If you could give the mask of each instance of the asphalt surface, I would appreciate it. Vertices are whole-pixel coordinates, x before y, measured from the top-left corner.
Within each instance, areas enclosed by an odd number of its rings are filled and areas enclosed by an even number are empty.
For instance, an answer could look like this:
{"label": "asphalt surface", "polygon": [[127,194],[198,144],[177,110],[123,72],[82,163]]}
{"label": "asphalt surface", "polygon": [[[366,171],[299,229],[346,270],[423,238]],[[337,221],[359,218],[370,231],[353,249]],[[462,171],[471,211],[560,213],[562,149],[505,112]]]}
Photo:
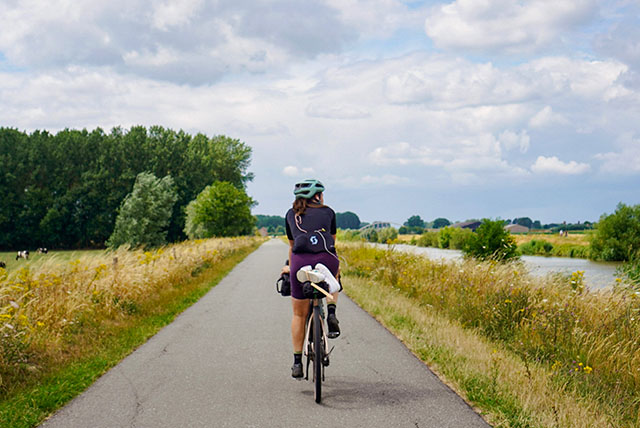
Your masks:
{"label": "asphalt surface", "polygon": [[357,427],[457,428],[489,426],[458,396],[444,384],[398,340],[377,322],[342,294],[339,300],[337,313],[343,334],[330,343],[335,346],[323,386],[323,403],[314,403],[312,382],[291,379],[290,300],[276,294],[274,285],[287,254],[287,245],[275,239],[267,242],[248,257],[202,299],[101,378],[84,393],[54,415],[41,426],[49,428],[92,427]]}

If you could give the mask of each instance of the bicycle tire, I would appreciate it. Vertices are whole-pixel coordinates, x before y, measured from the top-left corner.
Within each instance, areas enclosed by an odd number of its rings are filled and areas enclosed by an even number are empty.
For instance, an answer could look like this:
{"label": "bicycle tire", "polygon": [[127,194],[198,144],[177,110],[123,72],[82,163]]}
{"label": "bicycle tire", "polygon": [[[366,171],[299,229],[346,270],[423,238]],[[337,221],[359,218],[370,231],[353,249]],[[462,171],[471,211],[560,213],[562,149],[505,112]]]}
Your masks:
{"label": "bicycle tire", "polygon": [[322,342],[322,333],[320,309],[322,309],[318,306],[314,306],[313,311],[313,337],[314,355],[313,364],[315,388],[314,393],[315,402],[320,404],[321,400],[322,378],[322,374],[324,354],[324,348]]}

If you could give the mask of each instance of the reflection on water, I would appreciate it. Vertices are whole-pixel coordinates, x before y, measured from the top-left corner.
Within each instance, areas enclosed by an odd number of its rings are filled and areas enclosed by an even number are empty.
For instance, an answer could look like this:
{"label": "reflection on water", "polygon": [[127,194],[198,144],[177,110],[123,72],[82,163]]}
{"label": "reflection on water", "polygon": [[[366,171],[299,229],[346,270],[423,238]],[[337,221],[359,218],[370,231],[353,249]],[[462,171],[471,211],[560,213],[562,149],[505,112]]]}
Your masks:
{"label": "reflection on water", "polygon": [[[592,289],[602,288],[613,284],[615,271],[621,263],[607,262],[595,262],[590,260],[575,258],[549,257],[535,256],[522,256],[521,259],[532,275],[542,276],[552,273],[570,274],[579,270],[584,272],[585,283]],[[432,259],[458,260],[462,260],[462,253],[458,250],[452,250],[428,247],[420,247],[402,244],[398,244],[393,247],[399,250],[424,255]],[[388,246],[380,243],[376,246],[386,247]]]}

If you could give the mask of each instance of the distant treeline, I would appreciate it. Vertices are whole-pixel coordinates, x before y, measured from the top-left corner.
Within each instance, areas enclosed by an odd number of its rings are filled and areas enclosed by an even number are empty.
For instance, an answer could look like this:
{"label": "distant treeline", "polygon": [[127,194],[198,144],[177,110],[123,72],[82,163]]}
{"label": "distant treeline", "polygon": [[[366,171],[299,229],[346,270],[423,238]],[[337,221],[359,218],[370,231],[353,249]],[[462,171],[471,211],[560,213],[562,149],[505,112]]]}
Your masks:
{"label": "distant treeline", "polygon": [[184,207],[206,187],[216,181],[227,181],[241,189],[254,177],[247,171],[251,158],[251,148],[238,140],[223,136],[190,135],[182,131],[175,131],[158,126],[148,128],[137,126],[127,130],[118,127],[106,134],[100,127],[92,131],[82,130],[63,130],[54,135],[46,131],[36,131],[30,134],[9,128],[0,128],[0,245],[0,249],[30,249],[42,246],[53,248],[81,248],[102,247],[113,231],[118,209],[124,197],[131,192],[136,177],[140,172],[148,171],[160,178],[170,174],[174,181],[178,195],[169,226],[168,241],[184,240]]}
{"label": "distant treeline", "polygon": [[[259,214],[255,216],[257,220],[256,225],[258,229],[265,227],[269,233],[272,234],[281,235],[285,233],[285,217],[274,215],[261,215]],[[336,213],[336,224],[339,229],[358,229],[361,225],[360,219],[355,213],[348,211],[341,213]]]}

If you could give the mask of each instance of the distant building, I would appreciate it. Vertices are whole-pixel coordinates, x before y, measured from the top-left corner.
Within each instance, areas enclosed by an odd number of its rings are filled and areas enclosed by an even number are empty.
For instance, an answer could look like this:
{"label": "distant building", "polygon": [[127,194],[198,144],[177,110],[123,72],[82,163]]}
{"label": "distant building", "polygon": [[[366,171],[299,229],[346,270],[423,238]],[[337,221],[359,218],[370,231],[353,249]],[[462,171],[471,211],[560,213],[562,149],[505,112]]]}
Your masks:
{"label": "distant building", "polygon": [[268,234],[268,229],[265,227],[261,227],[263,228],[258,229],[259,234],[264,237],[266,237]]}
{"label": "distant building", "polygon": [[503,228],[511,233],[528,233],[530,229],[527,227],[522,225],[516,224],[511,224],[504,226],[505,227]]}
{"label": "distant building", "polygon": [[451,227],[471,229],[473,231],[474,231],[481,225],[481,221],[468,221],[466,222],[461,222],[453,224]]}

